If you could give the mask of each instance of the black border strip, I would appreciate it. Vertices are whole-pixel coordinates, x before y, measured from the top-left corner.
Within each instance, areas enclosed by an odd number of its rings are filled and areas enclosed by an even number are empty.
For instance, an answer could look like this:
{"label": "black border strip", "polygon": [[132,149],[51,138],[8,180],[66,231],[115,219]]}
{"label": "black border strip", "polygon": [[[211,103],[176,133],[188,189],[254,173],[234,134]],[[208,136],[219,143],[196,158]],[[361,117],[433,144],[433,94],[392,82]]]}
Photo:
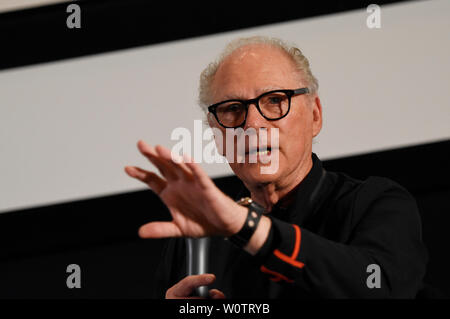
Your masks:
{"label": "black border strip", "polygon": [[[323,1],[301,1],[296,5],[277,2],[270,5],[249,5],[245,6],[242,2],[237,6],[225,1],[218,1],[207,5],[193,1],[174,2],[170,1],[126,0],[83,0],[74,2],[81,6],[81,29],[67,29],[66,20],[69,14],[65,11],[69,3],[58,4],[0,14],[0,35],[1,40],[0,61],[0,70],[22,66],[77,57],[123,49],[215,34],[224,32],[347,11],[366,8],[373,1],[351,0]],[[404,0],[378,0],[376,4],[381,5],[406,1]]]}

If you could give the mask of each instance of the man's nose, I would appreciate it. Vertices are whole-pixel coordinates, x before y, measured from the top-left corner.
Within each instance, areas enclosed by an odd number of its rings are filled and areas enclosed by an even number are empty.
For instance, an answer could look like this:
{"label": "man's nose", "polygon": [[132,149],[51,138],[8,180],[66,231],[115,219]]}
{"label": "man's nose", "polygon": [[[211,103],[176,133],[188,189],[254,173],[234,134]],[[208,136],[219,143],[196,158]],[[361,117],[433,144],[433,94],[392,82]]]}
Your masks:
{"label": "man's nose", "polygon": [[244,130],[251,127],[256,129],[258,128],[267,127],[267,121],[258,110],[255,104],[250,104],[248,110],[247,118],[245,123]]}

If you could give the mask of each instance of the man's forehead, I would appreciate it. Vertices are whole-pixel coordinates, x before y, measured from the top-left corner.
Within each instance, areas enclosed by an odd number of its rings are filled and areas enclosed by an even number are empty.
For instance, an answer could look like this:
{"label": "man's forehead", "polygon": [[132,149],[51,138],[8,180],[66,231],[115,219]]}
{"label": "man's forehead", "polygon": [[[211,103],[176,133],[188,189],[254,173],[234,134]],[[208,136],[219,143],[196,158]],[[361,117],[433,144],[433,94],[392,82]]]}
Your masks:
{"label": "man's forehead", "polygon": [[291,89],[293,79],[295,78],[296,68],[285,52],[278,48],[267,45],[248,45],[235,50],[232,54],[225,58],[219,67],[214,77],[212,89],[214,100],[243,99],[253,98],[263,93],[274,90],[281,89]]}
{"label": "man's forehead", "polygon": [[[249,92],[241,88],[233,89],[233,91],[231,92],[221,92],[220,88],[219,88],[217,93],[223,93],[222,98],[225,99],[246,99],[250,98],[248,96]],[[256,88],[255,88],[254,92],[255,96],[254,97],[258,96],[266,92],[273,91],[271,90],[285,89],[285,88],[275,84],[273,85],[269,85]]]}

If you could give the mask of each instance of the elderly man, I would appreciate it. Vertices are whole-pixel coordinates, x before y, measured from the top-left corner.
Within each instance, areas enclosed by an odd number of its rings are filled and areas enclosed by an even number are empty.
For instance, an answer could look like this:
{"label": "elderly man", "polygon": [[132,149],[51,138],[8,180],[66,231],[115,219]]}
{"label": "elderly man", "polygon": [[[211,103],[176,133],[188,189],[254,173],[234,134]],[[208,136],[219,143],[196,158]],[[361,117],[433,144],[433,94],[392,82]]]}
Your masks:
{"label": "elderly man", "polygon": [[[257,153],[258,161],[232,161],[228,164],[245,185],[239,198],[232,199],[221,191],[197,164],[185,157],[183,161],[173,160],[169,150],[161,146],[152,147],[140,140],[137,148],[161,171],[162,177],[137,167],[127,166],[126,171],[129,175],[142,181],[158,194],[170,211],[173,219],[167,222],[152,222],[142,226],[139,233],[142,238],[178,237],[169,239],[157,278],[157,288],[167,298],[189,298],[197,286],[211,285],[210,297],[318,298],[414,298],[421,287],[427,260],[427,254],[421,238],[421,222],[415,201],[405,189],[389,179],[373,176],[362,182],[342,173],[328,172],[323,168],[319,159],[312,151],[312,139],[320,133],[322,125],[322,110],[317,81],[311,72],[308,61],[299,49],[289,46],[280,40],[262,37],[252,37],[231,42],[217,62],[210,64],[201,75],[200,90],[200,103],[208,111],[208,124],[225,134],[226,128],[278,130],[278,142],[268,140],[268,151],[247,148],[245,158]],[[211,236],[210,274],[185,276],[185,244],[179,237],[200,237]],[[259,160],[268,155],[278,160],[278,169],[270,174],[262,174],[261,169],[268,164]],[[251,198],[236,202],[243,196]]]}

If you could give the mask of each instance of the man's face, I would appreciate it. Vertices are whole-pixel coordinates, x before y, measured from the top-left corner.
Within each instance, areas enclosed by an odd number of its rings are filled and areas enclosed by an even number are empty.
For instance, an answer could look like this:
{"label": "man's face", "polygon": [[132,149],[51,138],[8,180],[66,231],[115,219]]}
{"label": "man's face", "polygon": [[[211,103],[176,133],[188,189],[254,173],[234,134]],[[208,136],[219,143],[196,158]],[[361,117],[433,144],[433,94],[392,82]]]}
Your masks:
{"label": "man's face", "polygon": [[[273,159],[278,156],[278,169],[272,174],[262,174],[261,167],[271,165],[257,162],[250,164],[247,156],[244,163],[230,162],[230,166],[237,176],[247,184],[257,184],[283,181],[292,179],[301,166],[310,159],[312,148],[312,140],[320,131],[322,122],[320,101],[318,97],[305,95],[294,95],[291,100],[291,107],[287,117],[274,121],[267,120],[259,113],[254,104],[250,104],[246,122],[243,129],[255,128],[256,132],[260,132],[260,128],[266,128],[268,132],[268,144],[271,145],[271,130],[275,128],[279,129],[279,149],[273,149],[270,155]],[[219,67],[212,82],[211,90],[214,103],[230,99],[252,99],[267,91],[279,89],[296,89],[308,86],[295,69],[294,65],[287,55],[279,49],[266,45],[245,45],[227,57]],[[223,146],[225,144],[225,128],[219,125],[213,115],[209,112],[208,119],[210,126],[220,129],[224,138]]]}

